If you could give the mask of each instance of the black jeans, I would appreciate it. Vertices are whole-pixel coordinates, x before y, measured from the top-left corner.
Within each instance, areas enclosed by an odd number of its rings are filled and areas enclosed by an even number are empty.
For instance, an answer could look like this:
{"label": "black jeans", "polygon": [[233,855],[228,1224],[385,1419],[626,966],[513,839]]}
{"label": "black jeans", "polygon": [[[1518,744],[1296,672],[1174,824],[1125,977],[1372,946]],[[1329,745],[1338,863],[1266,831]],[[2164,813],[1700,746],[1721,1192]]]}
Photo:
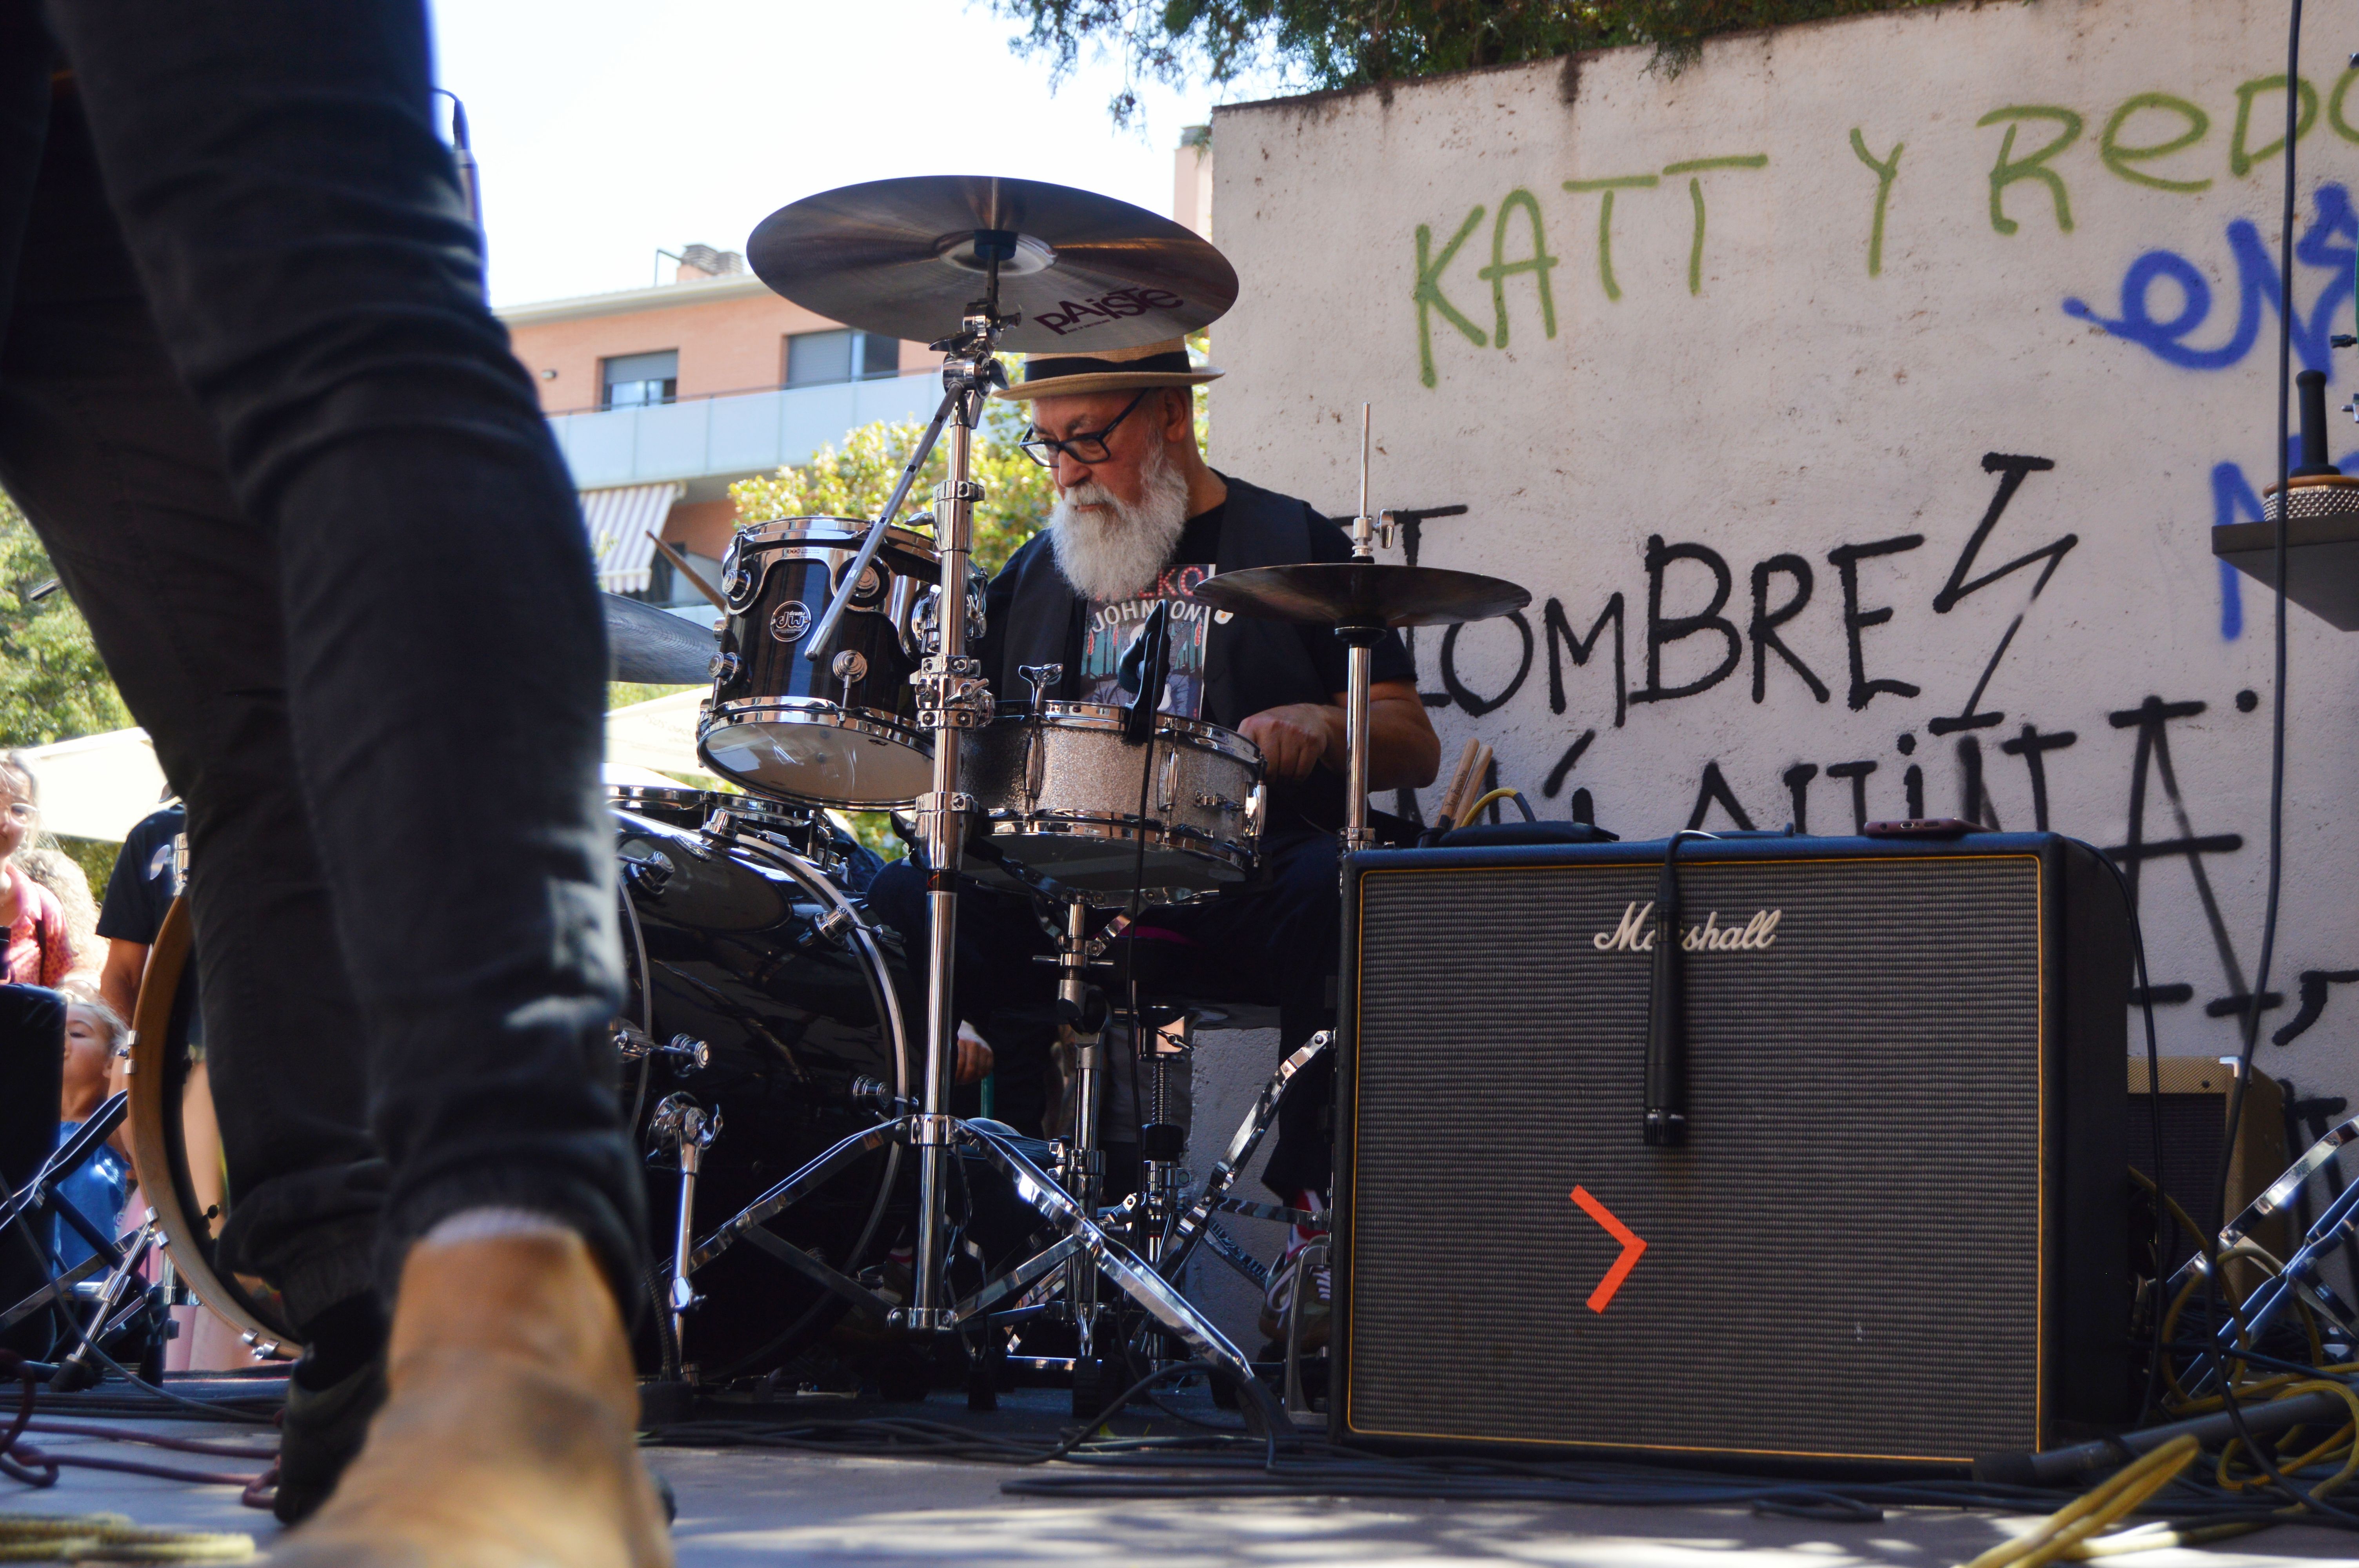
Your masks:
{"label": "black jeans", "polygon": [[[1280,1060],[1333,1019],[1329,992],[1340,954],[1339,846],[1334,834],[1278,829],[1262,847],[1267,878],[1246,891],[1186,905],[1154,907],[1141,917],[1138,968],[1141,989],[1149,995],[1276,1006],[1280,1015]],[[1053,1017],[1041,1004],[1053,995],[1055,970],[1032,959],[1055,946],[1023,899],[961,879],[956,990],[959,1012],[1000,1045],[990,1021]],[[1332,1053],[1323,1053],[1292,1085],[1281,1104],[1277,1139],[1265,1171],[1265,1184],[1282,1195],[1330,1186],[1332,1167]],[[885,868],[867,890],[868,905],[878,920],[902,933],[910,953],[923,955],[929,923],[922,871],[906,860]],[[1012,1038],[1018,1073],[1031,1067],[1031,1041]],[[1002,1047],[997,1069],[1007,1072],[1011,1053]]]}
{"label": "black jeans", "polygon": [[187,809],[207,1053],[230,1172],[229,1262],[277,1284],[300,1322],[391,1272],[410,1239],[457,1209],[499,1204],[554,1214],[584,1232],[633,1304],[645,1195],[619,1121],[608,1025],[622,992],[611,846],[599,783],[606,653],[583,524],[528,379],[481,297],[481,254],[430,114],[428,34],[419,0],[0,0],[0,480],[35,524]]}

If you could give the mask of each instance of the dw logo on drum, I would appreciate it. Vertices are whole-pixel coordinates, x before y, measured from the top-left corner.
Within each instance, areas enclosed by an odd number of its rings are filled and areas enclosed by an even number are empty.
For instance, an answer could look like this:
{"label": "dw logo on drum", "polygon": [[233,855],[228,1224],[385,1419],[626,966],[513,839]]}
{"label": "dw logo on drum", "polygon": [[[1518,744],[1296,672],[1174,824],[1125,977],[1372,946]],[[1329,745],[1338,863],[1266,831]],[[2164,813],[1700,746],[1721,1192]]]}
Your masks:
{"label": "dw logo on drum", "polygon": [[789,600],[778,607],[771,618],[770,630],[774,638],[783,643],[790,643],[796,642],[809,630],[813,618],[808,607],[800,600]]}

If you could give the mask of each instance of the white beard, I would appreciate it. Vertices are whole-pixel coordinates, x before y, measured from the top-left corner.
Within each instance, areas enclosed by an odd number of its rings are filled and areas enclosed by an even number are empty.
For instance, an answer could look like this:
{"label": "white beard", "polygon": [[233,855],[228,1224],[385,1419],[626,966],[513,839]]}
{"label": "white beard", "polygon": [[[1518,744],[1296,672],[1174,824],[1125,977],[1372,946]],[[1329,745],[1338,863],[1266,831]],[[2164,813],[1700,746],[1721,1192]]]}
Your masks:
{"label": "white beard", "polygon": [[1187,519],[1187,481],[1176,465],[1158,450],[1142,470],[1143,493],[1136,504],[1125,504],[1093,481],[1060,494],[1049,524],[1052,551],[1060,571],[1073,587],[1092,600],[1113,600],[1145,594],[1153,589],[1185,529]]}

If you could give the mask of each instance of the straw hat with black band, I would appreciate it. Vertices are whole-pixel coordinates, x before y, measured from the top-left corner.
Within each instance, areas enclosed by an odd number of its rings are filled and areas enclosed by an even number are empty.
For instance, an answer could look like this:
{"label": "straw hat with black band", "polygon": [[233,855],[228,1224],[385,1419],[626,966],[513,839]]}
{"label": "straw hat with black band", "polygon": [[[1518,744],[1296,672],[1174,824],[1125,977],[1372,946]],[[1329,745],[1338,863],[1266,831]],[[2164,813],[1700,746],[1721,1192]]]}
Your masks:
{"label": "straw hat with black band", "polygon": [[1191,363],[1183,340],[1173,339],[1130,349],[1070,354],[1033,353],[1026,358],[1023,380],[994,395],[1011,401],[1027,401],[1046,396],[1084,395],[1165,387],[1191,387],[1220,377],[1223,373],[1216,367]]}

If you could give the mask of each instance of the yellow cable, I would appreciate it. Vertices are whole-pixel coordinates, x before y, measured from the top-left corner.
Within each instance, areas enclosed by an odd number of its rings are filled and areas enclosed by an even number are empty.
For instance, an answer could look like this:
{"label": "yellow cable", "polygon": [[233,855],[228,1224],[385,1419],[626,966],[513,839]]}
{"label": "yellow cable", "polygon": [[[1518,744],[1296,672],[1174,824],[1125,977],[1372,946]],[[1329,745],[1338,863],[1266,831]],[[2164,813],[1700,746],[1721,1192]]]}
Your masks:
{"label": "yellow cable", "polygon": [[2181,1434],[2136,1460],[2113,1476],[2048,1518],[2027,1535],[1997,1545],[1971,1561],[1964,1568],[2038,1568],[2066,1554],[2081,1543],[2132,1512],[2183,1473],[2200,1454],[2200,1444],[2191,1434]]}
{"label": "yellow cable", "polygon": [[1462,826],[1473,822],[1480,812],[1495,801],[1510,798],[1520,798],[1520,791],[1511,786],[1499,786],[1489,791],[1478,798],[1457,820],[1457,825]]}
{"label": "yellow cable", "polygon": [[174,1563],[245,1561],[255,1556],[255,1542],[249,1534],[143,1529],[121,1514],[86,1515],[0,1514],[0,1562],[127,1562]]}

